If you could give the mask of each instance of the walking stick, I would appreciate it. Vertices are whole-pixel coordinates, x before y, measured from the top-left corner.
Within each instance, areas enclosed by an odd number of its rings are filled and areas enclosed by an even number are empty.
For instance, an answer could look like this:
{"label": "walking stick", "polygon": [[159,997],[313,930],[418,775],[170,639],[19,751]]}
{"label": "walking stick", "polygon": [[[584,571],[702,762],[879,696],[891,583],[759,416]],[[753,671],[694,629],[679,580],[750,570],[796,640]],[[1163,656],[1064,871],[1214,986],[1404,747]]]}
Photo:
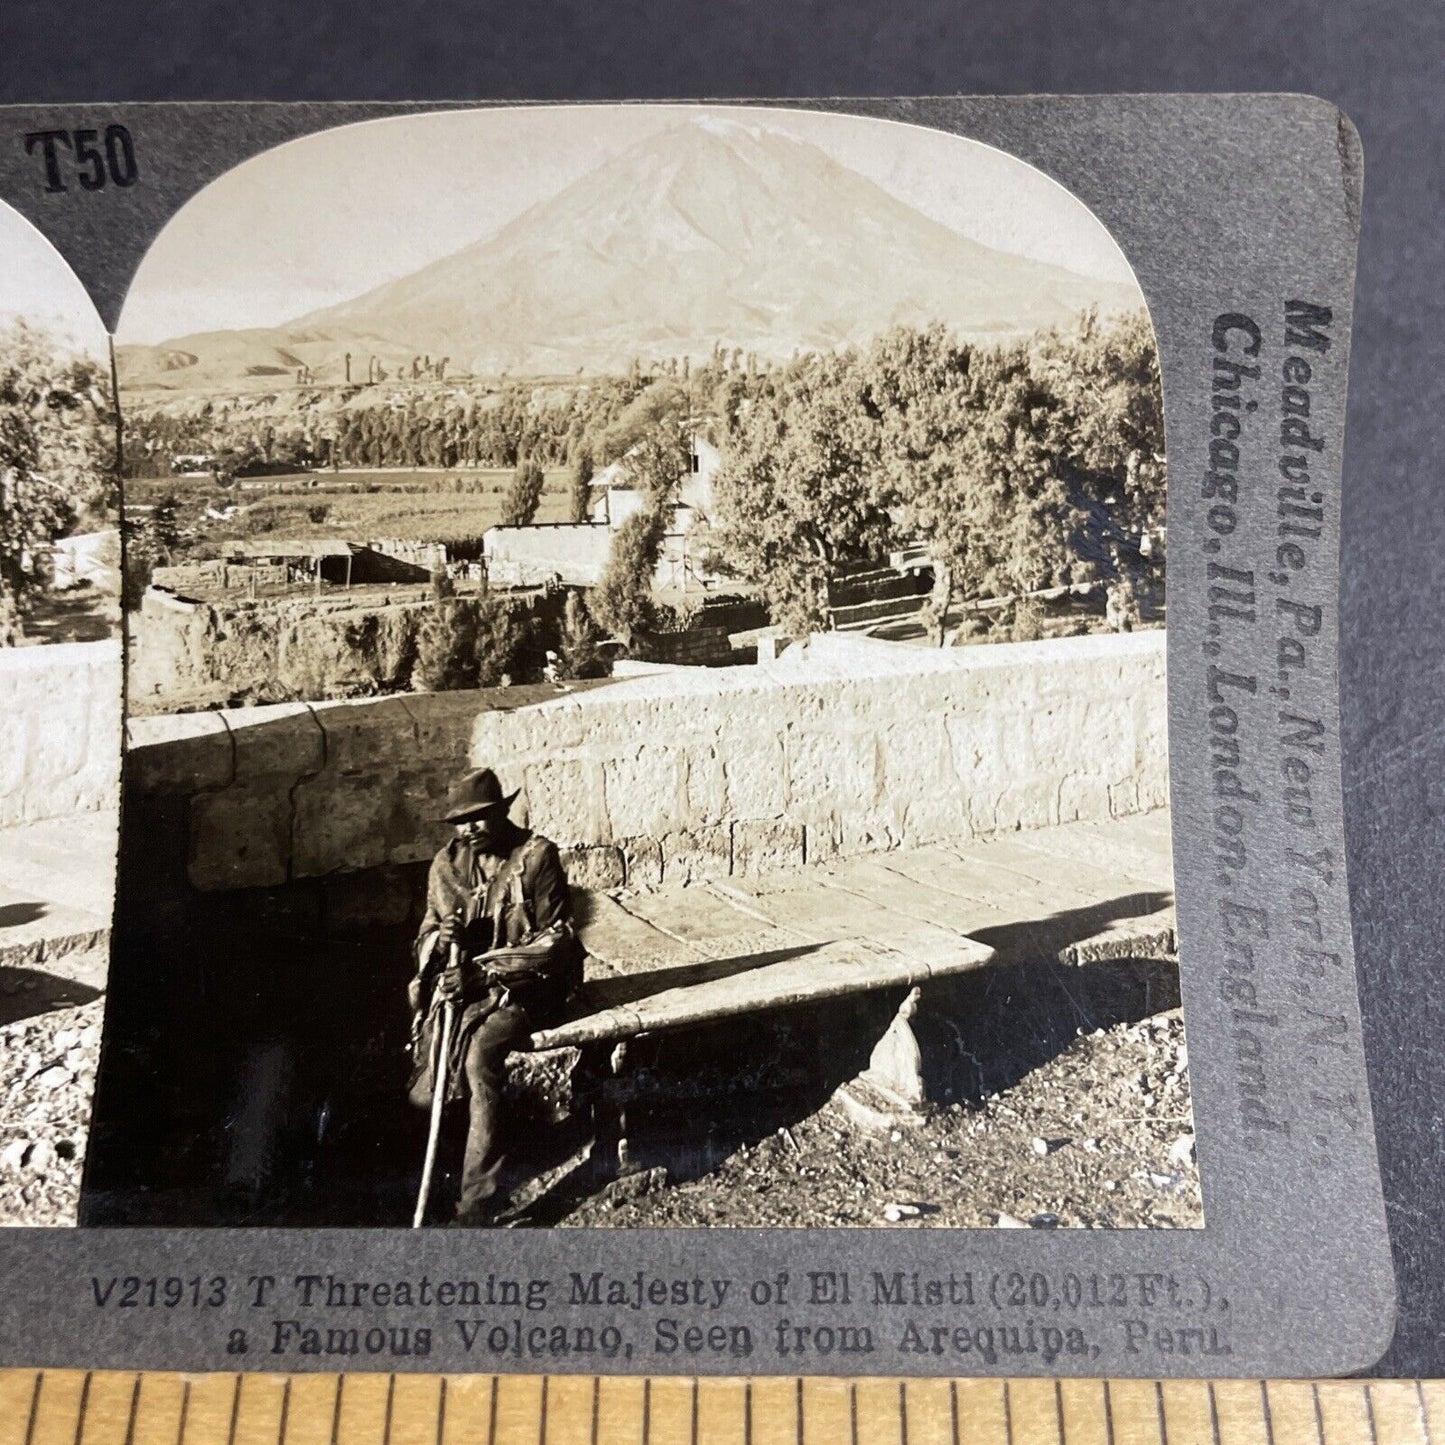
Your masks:
{"label": "walking stick", "polygon": [[[454,1020],[454,1006],[449,1000],[441,1004],[441,1026],[433,1063],[433,1088],[430,1111],[428,1135],[418,1198],[412,1224],[413,1229],[422,1226],[428,1204],[439,1138],[441,1119],[449,1082],[448,1074],[451,1037]],[[454,969],[460,964],[460,950],[457,944],[452,943],[449,964]]]}

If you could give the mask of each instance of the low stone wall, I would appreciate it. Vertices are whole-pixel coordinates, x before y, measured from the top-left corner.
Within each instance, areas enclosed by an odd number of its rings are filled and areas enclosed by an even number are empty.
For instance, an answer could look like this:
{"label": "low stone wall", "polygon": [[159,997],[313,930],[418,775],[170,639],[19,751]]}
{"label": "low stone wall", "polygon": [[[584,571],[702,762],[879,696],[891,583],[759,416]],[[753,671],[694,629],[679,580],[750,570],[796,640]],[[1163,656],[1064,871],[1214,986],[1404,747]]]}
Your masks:
{"label": "low stone wall", "polygon": [[122,690],[121,649],[118,639],[98,642],[40,645],[0,650],[0,715],[4,720],[4,742],[0,746],[0,827],[116,808],[119,794]]}
{"label": "low stone wall", "polygon": [[934,651],[838,635],[819,637],[757,667],[667,672],[558,691],[542,687],[256,708],[130,722],[126,803],[174,833],[166,847],[199,893],[267,888],[424,861],[448,833],[436,820],[448,781],[467,764],[492,766],[523,794],[517,813],[568,850],[574,883],[596,887],[759,872],[818,859],[1132,813],[1167,804],[1164,633],[1145,632]]}

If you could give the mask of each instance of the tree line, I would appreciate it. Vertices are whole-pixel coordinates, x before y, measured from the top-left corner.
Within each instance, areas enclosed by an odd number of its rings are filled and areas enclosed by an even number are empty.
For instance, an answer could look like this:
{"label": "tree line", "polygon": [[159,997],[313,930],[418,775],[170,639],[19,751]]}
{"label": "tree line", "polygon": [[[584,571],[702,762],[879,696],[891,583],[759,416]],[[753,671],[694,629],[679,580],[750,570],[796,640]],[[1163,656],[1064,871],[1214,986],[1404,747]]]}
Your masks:
{"label": "tree line", "polygon": [[384,391],[369,387],[303,388],[285,396],[202,400],[191,406],[148,403],[133,395],[126,400],[125,476],[153,478],[192,468],[173,463],[206,456],[223,481],[237,476],[327,468],[512,468],[529,461],[547,468],[571,465],[584,450],[596,469],[623,457],[661,417],[689,413],[708,415],[727,408],[729,398],[766,374],[754,359],[719,347],[705,365],[674,358],[647,366],[638,361],[624,374],[546,382],[517,380],[494,385],[459,383]]}
{"label": "tree line", "polygon": [[1163,409],[1157,351],[1146,313],[1103,320],[1087,312],[1074,327],[990,345],[959,341],[941,326],[891,329],[866,349],[805,357],[763,378],[724,418],[723,463],[715,483],[718,514],[713,540],[723,566],[758,585],[775,620],[797,634],[827,625],[829,578],[840,564],[876,559],[906,542],[921,542],[934,565],[935,589],[928,614],[938,638],[953,601],[1026,593],[1072,582],[1119,580],[1130,588],[1163,581],[1165,497]]}

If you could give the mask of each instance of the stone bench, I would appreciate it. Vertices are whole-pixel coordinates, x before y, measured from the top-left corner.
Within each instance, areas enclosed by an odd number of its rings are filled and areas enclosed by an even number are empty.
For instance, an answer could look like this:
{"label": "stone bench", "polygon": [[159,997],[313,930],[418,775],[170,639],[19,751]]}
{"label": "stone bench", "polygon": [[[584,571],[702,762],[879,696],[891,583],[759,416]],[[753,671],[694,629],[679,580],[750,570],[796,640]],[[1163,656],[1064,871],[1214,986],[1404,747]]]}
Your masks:
{"label": "stone bench", "polygon": [[903,850],[773,872],[761,877],[578,895],[581,934],[589,953],[587,980],[567,1019],[533,1036],[529,1053],[514,1057],[513,1068],[570,1105],[575,1093],[585,1094],[596,1128],[595,1163],[614,1144],[618,1168],[627,1170],[628,1047],[638,1039],[851,996],[893,992],[902,999],[861,1075],[843,1086],[836,1098],[869,1122],[913,1117],[924,1100],[920,1050],[911,1024],[930,983],[982,968],[1047,959],[1074,966],[1177,955],[1167,815],[1121,820],[1103,827],[1076,824],[959,847]]}
{"label": "stone bench", "polygon": [[919,1047],[911,1026],[926,983],[991,965],[997,957],[993,949],[968,937],[940,938],[931,949],[902,951],[868,938],[845,938],[823,943],[798,942],[790,948],[682,963],[655,960],[630,972],[596,974],[584,984],[569,1019],[531,1036],[532,1055],[574,1051],[571,1070],[588,1076],[595,1134],[593,1165],[625,1175],[632,1169],[627,1135],[628,1045],[644,1036],[703,1027],[735,1018],[880,991],[902,991],[904,996],[860,1077],[861,1087],[903,1113],[917,1108],[925,1100]]}

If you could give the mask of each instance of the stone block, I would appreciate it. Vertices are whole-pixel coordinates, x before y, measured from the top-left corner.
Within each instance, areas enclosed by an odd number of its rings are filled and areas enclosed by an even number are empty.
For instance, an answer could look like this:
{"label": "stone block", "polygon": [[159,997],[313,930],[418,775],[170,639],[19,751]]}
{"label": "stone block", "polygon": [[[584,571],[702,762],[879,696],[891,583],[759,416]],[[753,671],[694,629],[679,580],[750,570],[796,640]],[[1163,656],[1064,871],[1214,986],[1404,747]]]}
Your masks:
{"label": "stone block", "polygon": [[832,733],[799,731],[786,734],[788,812],[807,820],[833,813],[855,812],[876,807],[882,794],[882,777],[879,735],[871,730]]}
{"label": "stone block", "polygon": [[805,862],[805,826],[797,821],[780,818],[740,820],[732,824],[732,872],[737,875],[756,876],[775,871],[799,867]]}
{"label": "stone block", "polygon": [[841,831],[839,821],[835,815],[808,822],[804,826],[804,846],[805,862],[810,864],[827,861],[837,856],[841,846]]}
{"label": "stone block", "polygon": [[1072,773],[1064,776],[1059,788],[1059,822],[1066,822],[1079,820],[1096,821],[1106,819],[1113,815],[1108,782],[1096,774]]}
{"label": "stone block", "polygon": [[728,826],[696,830],[682,830],[665,835],[660,841],[663,859],[663,880],[668,883],[685,883],[728,876],[732,872],[731,831]]}
{"label": "stone block", "polygon": [[459,774],[469,768],[468,754],[473,725],[482,706],[474,693],[467,691],[415,695],[407,698],[407,707],[414,724],[417,756],[439,770]]}
{"label": "stone block", "polygon": [[[82,772],[87,763],[89,747],[89,711],[84,697],[62,697],[25,704],[20,719],[24,740],[20,790],[27,796],[21,815],[28,819],[40,816],[35,805],[42,802],[47,791]],[[109,741],[113,757],[120,741],[117,736]]]}
{"label": "stone block", "polygon": [[363,935],[375,927],[398,927],[404,925],[420,907],[426,880],[417,868],[382,867],[361,872],[339,874],[326,878],[321,884],[324,927],[327,936]]}
{"label": "stone block", "polygon": [[561,856],[569,884],[573,887],[591,891],[603,891],[622,887],[626,881],[625,863],[621,849],[610,845],[574,847],[561,850]]}
{"label": "stone block", "polygon": [[603,764],[605,806],[614,836],[658,836],[686,829],[689,821],[683,760],[676,749],[662,744],[643,743],[622,754],[607,758]]}
{"label": "stone block", "polygon": [[1168,807],[1170,801],[1167,768],[1162,764],[1141,773],[1137,780],[1140,811],[1148,811]]}
{"label": "stone block", "polygon": [[295,789],[295,806],[292,836],[292,872],[294,877],[313,877],[328,873],[376,867],[388,861],[388,827],[397,804],[395,783],[373,776],[337,776],[329,770]]}
{"label": "stone block", "polygon": [[855,814],[842,813],[839,819],[839,855],[846,857],[896,849],[902,845],[903,835],[898,823],[878,811]]}
{"label": "stone block", "polygon": [[377,786],[385,789],[391,802],[384,827],[387,860],[394,865],[428,861],[452,835],[452,826],[444,820],[446,798],[451,779],[449,773],[433,769],[402,772]]}
{"label": "stone block", "polygon": [[1113,783],[1108,786],[1109,806],[1109,816],[1115,817],[1128,815],[1143,811],[1140,786],[1137,779],[1132,778],[1120,783]]}
{"label": "stone block", "polygon": [[326,759],[324,735],[311,707],[303,702],[229,709],[223,716],[232,738],[235,762],[234,781],[244,783],[264,779],[293,782],[320,770]]}
{"label": "stone block", "polygon": [[663,858],[661,842],[654,838],[628,838],[619,844],[623,856],[627,886],[633,887],[655,886],[661,884],[663,877]]}
{"label": "stone block", "polygon": [[[562,696],[553,693],[544,701],[535,700],[536,689],[511,688],[456,694],[474,699],[467,753],[473,767],[489,766],[500,769],[507,761],[537,755],[552,749],[571,751],[607,733],[610,727],[609,709],[585,692]],[[526,697],[535,698],[531,705],[523,705]]]}
{"label": "stone block", "polygon": [[732,814],[729,796],[729,778],[724,760],[728,752],[713,742],[706,742],[689,747],[683,755],[685,772],[686,818],[690,827],[706,827],[726,823]]}
{"label": "stone block", "polygon": [[406,697],[394,697],[314,705],[315,718],[324,736],[326,769],[348,774],[380,772],[384,774],[415,765],[418,758],[417,728]]}
{"label": "stone block", "polygon": [[573,756],[528,764],[521,778],[513,782],[503,782],[509,788],[522,785],[526,819],[528,824],[560,844],[588,845],[609,842],[612,834],[604,798],[603,767],[591,758]]}
{"label": "stone block", "polygon": [[1028,829],[1053,825],[1059,821],[1059,782],[1057,776],[1047,775],[1007,784],[998,794],[995,801],[996,828],[1001,831]]}
{"label": "stone block", "polygon": [[237,784],[218,792],[194,796],[190,806],[188,874],[193,887],[203,892],[278,885],[288,880],[291,839],[291,805],[288,791],[260,784],[250,786]]}
{"label": "stone block", "polygon": [[126,724],[127,744],[124,759],[124,777],[127,796],[190,793],[218,789],[234,781],[234,750],[231,733],[219,713],[206,712],[133,719]]}
{"label": "stone block", "polygon": [[731,726],[723,730],[719,745],[726,785],[726,813],[734,818],[769,817],[783,813],[787,807],[788,767],[781,725],[776,729],[768,727],[766,717],[742,720],[753,726]]}
{"label": "stone block", "polygon": [[882,740],[884,800],[905,844],[911,847],[955,837],[966,825],[966,794],[954,769],[953,750],[942,717],[917,718],[889,727]]}

